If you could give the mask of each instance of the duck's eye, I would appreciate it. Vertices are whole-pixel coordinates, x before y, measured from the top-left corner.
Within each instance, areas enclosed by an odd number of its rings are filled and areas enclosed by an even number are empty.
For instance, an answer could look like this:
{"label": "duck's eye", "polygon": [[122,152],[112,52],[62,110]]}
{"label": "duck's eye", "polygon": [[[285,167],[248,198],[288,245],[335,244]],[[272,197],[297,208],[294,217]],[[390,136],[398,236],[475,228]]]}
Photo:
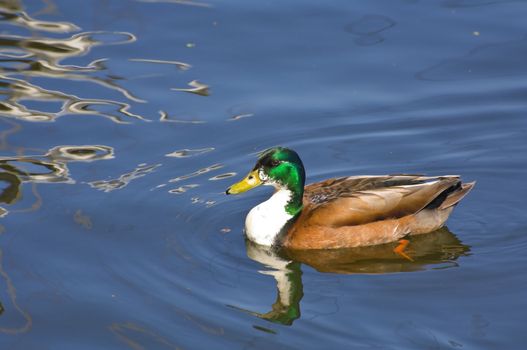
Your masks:
{"label": "duck's eye", "polygon": [[273,160],[275,159],[271,160],[271,163],[270,163],[272,167],[278,166],[280,163],[278,160]]}

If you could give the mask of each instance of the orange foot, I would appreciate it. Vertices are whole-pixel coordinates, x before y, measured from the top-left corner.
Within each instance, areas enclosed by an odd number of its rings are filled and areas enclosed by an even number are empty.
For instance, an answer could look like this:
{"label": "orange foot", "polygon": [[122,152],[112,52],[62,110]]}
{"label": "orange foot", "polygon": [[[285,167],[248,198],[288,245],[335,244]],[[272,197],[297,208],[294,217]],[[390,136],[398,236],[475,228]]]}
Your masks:
{"label": "orange foot", "polygon": [[414,260],[408,255],[404,252],[404,251],[408,245],[409,245],[410,241],[405,239],[401,239],[400,241],[399,239],[399,245],[393,249],[394,252],[404,258],[408,260],[413,262]]}

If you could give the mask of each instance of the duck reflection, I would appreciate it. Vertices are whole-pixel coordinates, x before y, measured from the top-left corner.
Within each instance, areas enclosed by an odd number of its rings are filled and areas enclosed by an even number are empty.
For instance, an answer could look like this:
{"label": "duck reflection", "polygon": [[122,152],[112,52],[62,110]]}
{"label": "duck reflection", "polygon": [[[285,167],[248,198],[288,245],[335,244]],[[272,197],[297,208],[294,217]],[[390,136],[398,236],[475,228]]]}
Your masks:
{"label": "duck reflection", "polygon": [[300,303],[303,296],[303,290],[301,264],[307,264],[319,272],[349,274],[378,274],[408,272],[430,269],[440,269],[454,267],[458,265],[456,261],[459,257],[467,255],[470,251],[469,246],[464,245],[448,228],[444,227],[432,233],[413,237],[407,251],[411,256],[413,261],[402,258],[393,251],[395,245],[391,244],[377,246],[331,250],[308,250],[304,251],[282,250],[276,250],[256,244],[248,240],[246,242],[247,254],[249,258],[260,263],[266,267],[266,271],[261,271],[262,274],[273,276],[277,285],[277,297],[269,312],[262,313],[246,310],[242,310],[260,318],[273,322],[286,325],[290,325],[301,316]]}
{"label": "duck reflection", "polygon": [[253,315],[272,322],[288,325],[291,325],[296,319],[300,317],[300,301],[303,296],[303,286],[301,278],[302,273],[299,262],[293,261],[282,255],[277,251],[265,246],[261,246],[251,241],[246,240],[247,254],[249,258],[262,264],[270,269],[263,271],[259,271],[263,274],[273,276],[277,285],[277,295],[276,300],[272,307],[271,311],[265,313],[261,313],[245,310]]}

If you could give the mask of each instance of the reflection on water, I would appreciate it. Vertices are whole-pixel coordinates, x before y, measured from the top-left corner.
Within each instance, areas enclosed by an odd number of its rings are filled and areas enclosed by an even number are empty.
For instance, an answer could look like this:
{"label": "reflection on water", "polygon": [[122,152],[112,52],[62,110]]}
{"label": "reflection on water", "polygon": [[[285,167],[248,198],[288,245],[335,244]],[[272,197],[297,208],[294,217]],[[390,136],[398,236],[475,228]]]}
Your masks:
{"label": "reflection on water", "polygon": [[228,119],[228,121],[236,121],[244,118],[248,118],[254,116],[254,114],[252,113],[247,113],[245,114],[241,114],[235,115]]}
{"label": "reflection on water", "polygon": [[[19,198],[20,194],[20,190],[21,180],[15,175],[8,172],[0,172],[0,183],[2,183],[2,191],[0,195],[0,202],[5,204],[10,205],[16,202]],[[8,212],[7,210],[0,206],[0,217],[5,216]]]}
{"label": "reflection on water", "polygon": [[[8,205],[12,205],[17,202],[21,195],[23,183],[63,183],[72,184],[76,182],[70,177],[69,170],[67,166],[67,162],[89,162],[97,160],[112,159],[114,153],[111,147],[100,145],[86,145],[82,146],[58,146],[51,149],[46,153],[42,155],[38,155],[11,157],[0,157],[0,181],[3,185],[0,191],[0,203]],[[8,212],[7,208],[0,207],[0,217],[5,216]],[[39,201],[39,197],[34,188],[35,195]]]}
{"label": "reflection on water", "polygon": [[34,30],[44,31],[58,33],[67,33],[81,29],[74,24],[67,22],[54,22],[40,21],[32,18],[20,8],[20,7],[17,1],[6,2],[1,3],[2,8],[0,10],[0,21],[19,26],[33,29]]}
{"label": "reflection on water", "polygon": [[170,183],[177,182],[202,175],[210,172],[215,170],[223,168],[223,164],[213,164],[213,165],[203,168],[191,173],[173,178],[169,180]]}
{"label": "reflection on water", "polygon": [[171,90],[191,93],[203,96],[209,96],[210,92],[209,91],[209,86],[205,84],[201,83],[196,80],[191,81],[187,84],[192,88],[172,88]]}
{"label": "reflection on water", "polygon": [[177,61],[160,60],[156,59],[152,59],[132,58],[134,59],[129,59],[129,61],[136,62],[143,62],[148,63],[175,65],[178,69],[185,71],[185,70],[189,70],[192,66],[189,64],[183,62]]}
{"label": "reflection on water", "polygon": [[195,149],[184,149],[175,151],[165,155],[168,157],[185,158],[199,155],[213,151],[215,149],[212,147],[207,147],[209,148]]}
{"label": "reflection on water", "polygon": [[[76,182],[70,177],[67,162],[91,162],[96,160],[113,159],[114,152],[111,147],[100,145],[69,146],[58,146],[51,149],[43,155],[37,155],[10,157],[0,157],[0,203],[5,205],[0,207],[0,218],[5,216],[10,212],[5,206],[14,206],[22,196],[24,183],[30,183],[32,193],[35,198],[35,202],[27,208],[12,210],[12,212],[22,212],[37,209],[43,201],[37,191],[36,184],[41,183],[61,183],[72,184]],[[0,327],[0,333],[15,334],[27,332],[32,327],[32,318],[30,314],[19,306],[16,300],[16,290],[9,276],[3,267],[3,254],[0,248],[0,276],[7,287],[7,294],[10,300],[10,305],[24,320],[24,324],[17,327]],[[89,230],[92,225],[89,218],[79,211],[75,213],[74,220]],[[5,308],[0,303],[0,316]]]}
{"label": "reflection on water", "polygon": [[[521,217],[521,166],[523,119],[526,40],[522,39],[521,2],[502,0],[442,0],[438,2],[337,2],[215,2],[213,8],[202,8],[209,0],[128,0],[122,1],[0,0],[0,119],[0,217],[0,348],[75,348],[80,341],[88,348],[202,349],[343,347],[417,349],[439,347],[490,348],[502,340],[510,349],[521,330],[521,271],[525,224]],[[460,173],[483,184],[449,222],[464,242],[470,242],[474,256],[464,260],[470,249],[445,230],[413,239],[407,250],[415,261],[408,261],[393,253],[394,245],[333,251],[271,251],[248,245],[246,250],[239,232],[247,210],[267,195],[263,192],[226,202],[223,182],[246,168],[251,153],[282,143],[303,151],[311,182],[340,175],[394,172]],[[503,321],[503,309],[511,323],[510,331],[497,325]],[[498,188],[492,184],[505,177]],[[487,79],[483,85],[473,79]]]}
{"label": "reflection on water", "polygon": [[151,165],[143,164],[139,164],[135,169],[118,177],[118,178],[107,180],[101,180],[93,181],[88,183],[91,187],[105,192],[109,192],[121,189],[125,187],[132,181],[139,178],[143,177],[152,172],[162,165],[160,164],[155,164]]}
{"label": "reflection on water", "polygon": [[285,250],[277,251],[256,244],[246,240],[247,256],[266,267],[262,274],[273,276],[277,286],[277,297],[269,312],[261,313],[233,307],[249,313],[260,318],[281,324],[290,325],[300,317],[300,302],[303,296],[301,264],[306,264],[321,272],[347,274],[378,274],[410,272],[428,269],[443,269],[458,266],[457,259],[468,254],[470,250],[469,246],[465,245],[452,233],[444,227],[434,232],[413,237],[407,251],[414,261],[410,261],[402,258],[392,251],[397,244],[332,250]]}
{"label": "reflection on water", "polygon": [[56,183],[60,182],[65,183],[75,183],[69,176],[69,171],[65,163],[59,162],[48,161],[31,157],[16,157],[12,158],[0,158],[0,169],[16,176],[23,182],[46,183]]}
{"label": "reflection on water", "polygon": [[[0,93],[3,97],[0,103],[0,115],[35,122],[48,122],[65,115],[79,115],[86,114],[106,117],[117,123],[125,123],[131,119],[147,120],[141,116],[130,112],[130,105],[124,102],[102,99],[82,98],[66,92],[51,90],[27,81],[32,77],[59,79],[92,83],[119,92],[127,99],[136,102],[145,102],[135,96],[116,82],[116,78],[95,76],[94,74],[105,70],[105,58],[97,59],[85,66],[61,64],[63,60],[85,55],[98,45],[111,45],[133,43],[136,39],[132,34],[124,32],[83,32],[64,38],[32,37],[4,34],[0,35]],[[66,33],[79,30],[74,24],[63,22],[52,22],[36,21],[23,12],[18,2],[1,2],[0,7],[0,21],[35,31]],[[32,109],[27,107],[25,101],[61,102],[59,110]]]}
{"label": "reflection on water", "polygon": [[169,190],[168,192],[174,194],[181,194],[186,192],[190,189],[191,189],[195,188],[199,186],[198,184],[187,184],[174,189]]}
{"label": "reflection on water", "polygon": [[216,181],[226,179],[237,175],[237,173],[235,172],[227,172],[229,173],[225,173],[214,176],[208,179],[211,181]]}
{"label": "reflection on water", "polygon": [[326,272],[346,274],[356,274],[360,273],[377,274],[418,271],[425,269],[441,269],[457,266],[457,257],[468,255],[470,248],[462,243],[446,226],[432,233],[412,237],[406,251],[415,261],[404,260],[393,252],[395,245],[389,244],[377,246],[334,250],[304,251],[284,251],[283,254],[289,258],[307,264],[321,272]]}
{"label": "reflection on water", "polygon": [[288,259],[282,256],[268,247],[260,246],[246,239],[247,256],[265,266],[267,270],[259,271],[263,274],[271,276],[275,279],[277,288],[277,294],[276,301],[273,303],[269,312],[263,313],[240,309],[246,311],[253,315],[269,321],[286,325],[291,325],[294,321],[300,317],[300,302],[303,296],[303,286],[301,277],[302,273],[300,267],[300,263]]}
{"label": "reflection on water", "polygon": [[202,7],[211,7],[213,6],[207,3],[189,0],[135,0],[139,2],[158,3],[168,3],[184,5]]}
{"label": "reflection on water", "polygon": [[204,124],[205,122],[206,121],[198,120],[184,120],[170,116],[169,116],[167,112],[163,111],[159,111],[160,116],[159,121],[162,122],[176,123],[189,124]]}
{"label": "reflection on water", "polygon": [[51,149],[46,155],[47,157],[51,158],[56,161],[74,161],[91,162],[97,160],[105,160],[114,158],[114,153],[113,148],[107,146],[99,145],[86,145],[82,146],[59,146]]}
{"label": "reflection on water", "polygon": [[15,1],[2,1],[0,4],[0,22],[7,22],[10,24],[16,25],[40,31],[44,31],[60,33],[64,33],[79,30],[80,28],[69,22],[53,22],[37,20],[31,17],[25,12],[22,9],[19,2],[14,0]]}

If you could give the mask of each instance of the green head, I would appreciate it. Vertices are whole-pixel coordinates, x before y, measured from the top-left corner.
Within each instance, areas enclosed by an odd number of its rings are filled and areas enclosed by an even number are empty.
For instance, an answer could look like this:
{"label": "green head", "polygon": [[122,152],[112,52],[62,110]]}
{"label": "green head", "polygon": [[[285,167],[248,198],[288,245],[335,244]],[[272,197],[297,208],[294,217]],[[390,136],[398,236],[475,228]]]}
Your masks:
{"label": "green head", "polygon": [[290,149],[282,147],[276,147],[267,150],[261,153],[258,160],[250,173],[241,181],[228,188],[226,194],[237,194],[245,192],[260,185],[271,185],[280,190],[287,190],[291,192],[291,199],[285,209],[290,215],[296,215],[302,208],[302,203],[305,181],[305,172],[303,164],[300,158],[296,152]]}

